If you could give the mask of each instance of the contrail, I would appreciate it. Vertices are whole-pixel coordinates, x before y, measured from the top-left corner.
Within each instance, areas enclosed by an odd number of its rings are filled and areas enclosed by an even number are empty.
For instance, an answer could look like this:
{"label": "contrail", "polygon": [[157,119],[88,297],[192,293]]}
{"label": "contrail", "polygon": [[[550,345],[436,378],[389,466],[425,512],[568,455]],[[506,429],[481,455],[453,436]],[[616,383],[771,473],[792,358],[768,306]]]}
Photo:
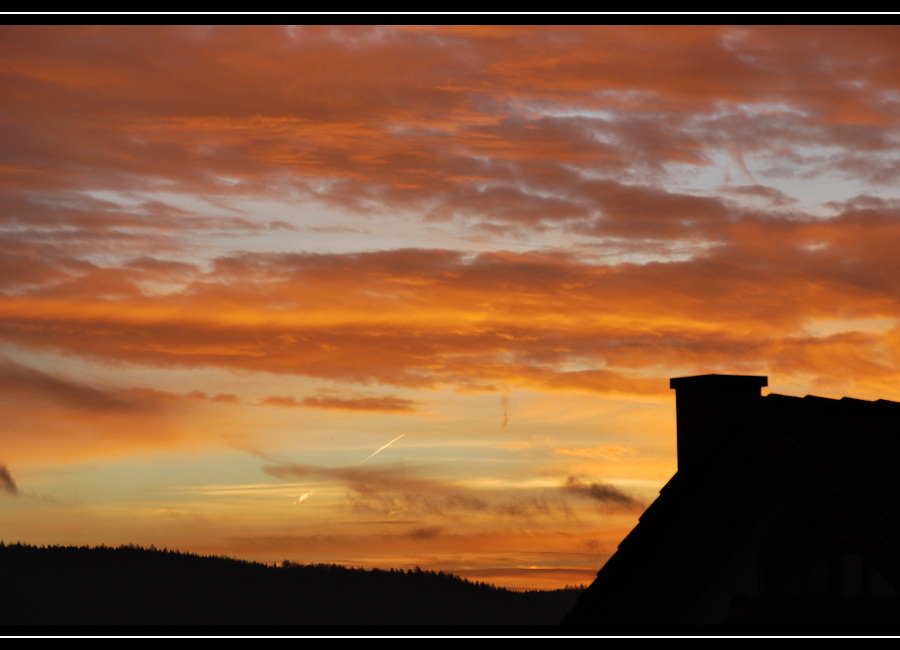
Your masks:
{"label": "contrail", "polygon": [[356,464],[361,464],[365,462],[373,457],[388,447],[404,436],[406,434],[401,434],[394,439],[384,445],[378,449],[369,456]]}
{"label": "contrail", "polygon": [[292,503],[292,505],[297,505],[301,503],[307,499],[312,493],[312,491],[309,491],[300,496],[297,500]]}
{"label": "contrail", "polygon": [[501,429],[501,433],[503,433],[507,430],[509,423],[508,409],[509,405],[509,398],[505,395],[501,397],[501,404],[503,408],[504,416],[502,425]]}

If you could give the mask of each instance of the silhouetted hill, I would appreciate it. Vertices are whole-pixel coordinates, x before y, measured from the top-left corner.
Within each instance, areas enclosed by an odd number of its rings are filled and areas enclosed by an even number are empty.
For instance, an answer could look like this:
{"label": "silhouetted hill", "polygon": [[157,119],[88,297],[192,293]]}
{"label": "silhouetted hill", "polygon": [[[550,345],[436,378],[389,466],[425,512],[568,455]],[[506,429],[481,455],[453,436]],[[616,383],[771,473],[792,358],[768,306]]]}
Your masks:
{"label": "silhouetted hill", "polygon": [[363,570],[334,565],[303,565],[286,562],[277,567],[247,561],[128,546],[118,547],[43,547],[0,543],[0,625],[507,625],[556,625],[573,606],[582,589],[515,592],[482,583],[473,583],[448,573],[417,570]]}

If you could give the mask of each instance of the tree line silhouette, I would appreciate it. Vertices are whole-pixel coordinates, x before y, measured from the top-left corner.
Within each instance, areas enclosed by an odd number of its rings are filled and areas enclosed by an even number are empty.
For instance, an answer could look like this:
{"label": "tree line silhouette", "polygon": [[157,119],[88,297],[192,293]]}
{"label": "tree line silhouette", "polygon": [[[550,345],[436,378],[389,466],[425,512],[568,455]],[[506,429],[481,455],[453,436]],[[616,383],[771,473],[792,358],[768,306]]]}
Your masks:
{"label": "tree line silhouette", "polygon": [[332,625],[555,625],[573,606],[584,586],[548,591],[513,591],[483,582],[472,582],[444,571],[351,568],[333,564],[300,564],[286,560],[274,565],[219,556],[204,556],[130,544],[121,546],[41,546],[0,542],[0,625]]}

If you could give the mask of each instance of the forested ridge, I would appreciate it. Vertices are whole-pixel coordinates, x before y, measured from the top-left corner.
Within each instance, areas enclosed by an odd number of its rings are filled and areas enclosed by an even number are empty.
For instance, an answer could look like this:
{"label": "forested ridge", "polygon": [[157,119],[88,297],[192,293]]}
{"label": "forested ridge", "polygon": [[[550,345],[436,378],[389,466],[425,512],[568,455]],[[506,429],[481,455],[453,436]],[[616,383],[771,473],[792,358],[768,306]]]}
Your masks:
{"label": "forested ridge", "polygon": [[583,588],[517,592],[487,584],[471,582],[444,571],[366,569],[324,564],[308,565],[285,561],[276,566],[217,556],[204,556],[132,545],[113,547],[38,546],[0,543],[0,568],[4,584],[0,594],[0,625],[19,625],[555,625],[570,610]]}

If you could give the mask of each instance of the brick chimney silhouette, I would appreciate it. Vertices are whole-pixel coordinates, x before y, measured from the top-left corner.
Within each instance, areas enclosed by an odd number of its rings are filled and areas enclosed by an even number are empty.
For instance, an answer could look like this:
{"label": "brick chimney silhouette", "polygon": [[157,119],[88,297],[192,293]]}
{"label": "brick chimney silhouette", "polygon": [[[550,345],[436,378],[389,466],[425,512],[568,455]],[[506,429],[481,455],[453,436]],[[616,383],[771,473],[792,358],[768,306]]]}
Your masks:
{"label": "brick chimney silhouette", "polygon": [[760,389],[769,384],[766,376],[758,376],[708,374],[670,379],[670,388],[676,390],[677,458],[679,472],[692,472],[712,469],[724,462],[733,462],[743,449],[749,451],[753,447],[751,438],[758,412],[757,406],[762,398]]}

